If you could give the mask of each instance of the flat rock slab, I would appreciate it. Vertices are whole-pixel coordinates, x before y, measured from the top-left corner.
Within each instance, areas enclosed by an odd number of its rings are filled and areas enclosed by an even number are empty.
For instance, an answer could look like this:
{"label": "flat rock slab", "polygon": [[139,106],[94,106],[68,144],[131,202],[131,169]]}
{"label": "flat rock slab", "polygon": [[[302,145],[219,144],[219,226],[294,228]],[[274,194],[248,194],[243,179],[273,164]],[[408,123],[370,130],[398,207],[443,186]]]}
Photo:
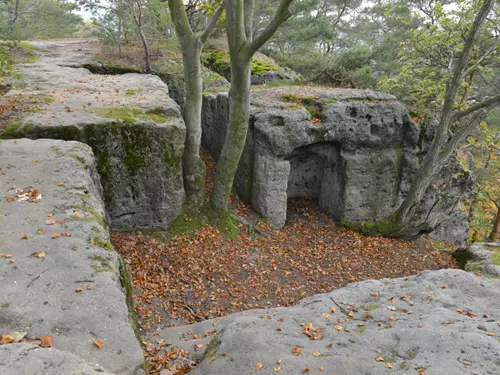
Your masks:
{"label": "flat rock slab", "polygon": [[[101,369],[118,374],[142,374],[143,355],[130,321],[125,292],[121,284],[120,270],[125,268],[118,254],[114,252],[110,243],[98,177],[94,167],[94,157],[90,147],[78,142],[18,139],[0,141],[0,254],[0,334],[11,332],[27,332],[26,338],[35,338],[45,335],[52,336],[53,349],[43,349],[33,345],[0,346],[0,374],[55,374],[92,373],[91,369]],[[102,340],[105,346],[100,351],[94,344],[94,340]],[[24,200],[24,193],[18,190],[31,191],[31,199]],[[44,363],[36,372],[32,372],[37,363]],[[41,370],[48,365],[46,373]]]}
{"label": "flat rock slab", "polygon": [[[275,374],[278,369],[280,374],[335,374],[342,375],[415,374],[419,372],[438,375],[451,374],[500,374],[500,281],[483,279],[461,270],[426,271],[410,278],[373,280],[350,284],[334,291],[305,299],[296,306],[271,310],[254,310],[232,315],[218,320],[164,330],[160,335],[166,341],[195,352],[196,344],[202,344],[203,350],[197,350],[203,361],[193,370],[192,375],[208,375]],[[201,338],[215,329],[218,333],[210,339],[192,340],[194,334]]]}
{"label": "flat rock slab", "polygon": [[121,75],[95,75],[86,69],[73,67],[78,63],[89,62],[89,56],[72,52],[56,52],[57,44],[44,44],[44,50],[39,52],[40,60],[32,64],[17,65],[17,69],[22,76],[24,88],[9,91],[4,98],[22,99],[37,104],[22,120],[9,123],[0,138],[12,138],[25,137],[34,139],[45,138],[80,141],[91,146],[96,157],[98,170],[104,191],[104,199],[112,228],[118,230],[131,230],[141,228],[166,228],[181,212],[184,196],[181,164],[185,137],[185,126],[178,105],[169,97],[167,85],[154,75],[132,73]]}

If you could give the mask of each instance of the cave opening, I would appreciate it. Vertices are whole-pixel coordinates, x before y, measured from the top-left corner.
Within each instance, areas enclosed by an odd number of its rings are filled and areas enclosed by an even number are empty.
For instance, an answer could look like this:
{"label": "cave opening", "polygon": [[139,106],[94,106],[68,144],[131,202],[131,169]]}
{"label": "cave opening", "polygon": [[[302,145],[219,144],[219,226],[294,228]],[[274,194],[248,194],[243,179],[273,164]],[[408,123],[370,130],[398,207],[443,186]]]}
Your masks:
{"label": "cave opening", "polygon": [[310,200],[311,204],[318,206],[320,210],[338,220],[342,217],[343,206],[342,201],[344,181],[342,170],[342,166],[340,148],[337,144],[329,142],[322,142],[296,148],[286,159],[290,164],[290,172],[288,177],[287,192],[287,219],[290,213],[289,209],[293,207],[296,208],[296,202],[305,199]]}

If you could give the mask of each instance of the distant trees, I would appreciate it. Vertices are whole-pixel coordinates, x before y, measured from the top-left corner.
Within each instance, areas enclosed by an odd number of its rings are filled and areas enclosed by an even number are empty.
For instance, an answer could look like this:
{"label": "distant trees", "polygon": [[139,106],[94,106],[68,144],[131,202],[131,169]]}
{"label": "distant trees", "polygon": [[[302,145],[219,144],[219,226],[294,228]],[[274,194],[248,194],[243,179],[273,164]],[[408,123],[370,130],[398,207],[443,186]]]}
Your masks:
{"label": "distant trees", "polygon": [[36,39],[43,39],[73,36],[82,22],[82,18],[72,13],[78,6],[73,2],[62,0],[4,0],[0,2],[0,38],[11,40]]}
{"label": "distant trees", "polygon": [[[459,7],[448,14],[437,4],[430,22],[415,31],[409,45],[411,49],[404,53],[414,57],[406,61],[408,71],[403,67],[400,75],[404,77],[420,76],[413,85],[406,88],[413,91],[418,84],[428,88],[431,93],[427,98],[432,98],[432,102],[438,122],[433,141],[413,181],[410,189],[398,210],[387,220],[392,224],[383,226],[388,229],[384,234],[396,237],[412,237],[435,226],[442,218],[437,214],[419,226],[412,223],[413,214],[423,198],[425,192],[450,157],[474,130],[485,117],[489,110],[500,104],[500,96],[497,90],[490,90],[497,83],[488,67],[490,59],[498,60],[500,54],[497,29],[498,19],[494,10],[495,0],[465,0],[458,2]],[[429,93],[424,90],[419,90],[417,100]],[[476,82],[474,76],[481,77],[482,82]]]}

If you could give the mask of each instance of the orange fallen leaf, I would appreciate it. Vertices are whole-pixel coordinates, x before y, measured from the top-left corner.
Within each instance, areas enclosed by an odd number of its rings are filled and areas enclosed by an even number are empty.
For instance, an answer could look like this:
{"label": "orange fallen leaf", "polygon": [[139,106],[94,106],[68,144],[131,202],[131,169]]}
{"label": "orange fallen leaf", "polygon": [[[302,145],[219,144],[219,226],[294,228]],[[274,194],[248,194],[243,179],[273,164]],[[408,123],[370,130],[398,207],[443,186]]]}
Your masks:
{"label": "orange fallen leaf", "polygon": [[28,234],[23,234],[21,238],[22,239],[23,239],[27,240],[28,238]]}
{"label": "orange fallen leaf", "polygon": [[391,369],[393,368],[392,364],[388,363],[387,364],[386,362],[385,367]]}
{"label": "orange fallen leaf", "polygon": [[277,372],[279,372],[281,370],[280,366],[276,366],[275,368],[274,366],[274,371]]}
{"label": "orange fallen leaf", "polygon": [[92,285],[88,285],[87,288],[87,290],[92,290],[93,288],[93,286]]}
{"label": "orange fallen leaf", "polygon": [[64,182],[60,182],[56,185],[59,186],[64,186],[65,183]]}
{"label": "orange fallen leaf", "polygon": [[83,289],[80,287],[78,288],[77,289],[76,287],[75,292],[79,293],[82,292]]}
{"label": "orange fallen leaf", "polygon": [[46,254],[44,253],[46,252],[42,251],[37,253],[34,255],[38,258],[44,258]]}
{"label": "orange fallen leaf", "polygon": [[383,362],[384,360],[384,358],[380,356],[376,358],[376,361],[379,362]]}
{"label": "orange fallen leaf", "polygon": [[47,219],[45,222],[46,225],[51,225],[55,224],[55,221],[52,219]]}
{"label": "orange fallen leaf", "polygon": [[13,336],[9,334],[5,334],[1,336],[2,338],[0,342],[0,345],[3,345],[8,344],[13,342],[14,340]]}
{"label": "orange fallen leaf", "polygon": [[298,346],[294,347],[292,351],[294,355],[295,356],[299,356],[301,354],[302,350],[302,348]]}
{"label": "orange fallen leaf", "polygon": [[53,342],[51,336],[45,335],[41,335],[40,338],[40,342],[41,340],[40,346],[43,348],[48,348],[53,346]]}
{"label": "orange fallen leaf", "polygon": [[54,233],[52,237],[52,239],[58,239],[60,236],[60,234],[58,233]]}
{"label": "orange fallen leaf", "polygon": [[313,352],[313,354],[312,352],[313,356],[318,357],[322,354],[321,353],[317,351]]}
{"label": "orange fallen leaf", "polygon": [[60,234],[66,237],[71,237],[71,233],[69,232],[63,232]]}
{"label": "orange fallen leaf", "polygon": [[95,340],[94,343],[97,347],[99,350],[103,348],[104,346],[104,342],[101,340]]}
{"label": "orange fallen leaf", "polygon": [[255,368],[257,369],[255,370],[259,370],[262,369],[263,365],[261,362],[259,362],[257,363]]}
{"label": "orange fallen leaf", "polygon": [[324,367],[322,366],[320,366],[319,369],[319,371],[324,371]]}
{"label": "orange fallen leaf", "polygon": [[302,368],[301,372],[303,373],[307,373],[311,370],[307,367],[303,368]]}

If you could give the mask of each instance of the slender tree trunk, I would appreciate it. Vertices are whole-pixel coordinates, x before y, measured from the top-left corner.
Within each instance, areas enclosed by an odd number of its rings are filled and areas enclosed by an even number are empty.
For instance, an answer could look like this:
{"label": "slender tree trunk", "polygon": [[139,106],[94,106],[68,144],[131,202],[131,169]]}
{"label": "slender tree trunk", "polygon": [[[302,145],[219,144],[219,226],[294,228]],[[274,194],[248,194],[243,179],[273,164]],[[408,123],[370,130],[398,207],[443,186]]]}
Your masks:
{"label": "slender tree trunk", "polygon": [[500,210],[497,205],[497,211],[493,225],[492,230],[488,238],[489,241],[495,241],[499,239],[500,237]]}
{"label": "slender tree trunk", "polygon": [[186,192],[186,198],[188,209],[197,209],[203,205],[205,201],[205,182],[206,167],[200,156],[201,135],[202,85],[200,58],[202,47],[202,43],[198,38],[194,37],[184,36],[186,40],[180,41],[183,48],[183,57],[185,89],[186,93],[183,111],[183,115],[186,127],[186,134],[185,147],[183,157],[183,171],[184,185]]}
{"label": "slender tree trunk", "polygon": [[468,133],[472,128],[472,120],[466,125],[461,125],[450,140],[448,140],[450,127],[455,121],[453,114],[453,107],[463,78],[463,74],[467,65],[470,54],[473,47],[480,28],[491,8],[494,2],[493,0],[485,0],[484,4],[476,16],[470,32],[465,42],[463,50],[450,76],[447,86],[445,98],[437,131],[429,151],[426,157],[413,181],[410,189],[402,204],[395,213],[395,217],[397,221],[397,229],[391,235],[398,237],[406,237],[411,230],[408,226],[413,214],[414,208],[419,205],[427,189],[430,185],[435,175],[441,170],[447,159],[454,151],[453,146],[457,146],[464,140]]}
{"label": "slender tree trunk", "polygon": [[142,26],[139,25],[139,32],[144,51],[146,70],[146,72],[149,73],[151,72],[151,54],[152,56],[151,48],[148,42],[144,32]]}
{"label": "slender tree trunk", "polygon": [[229,103],[230,107],[229,116],[229,122],[224,144],[218,161],[215,182],[212,192],[210,202],[211,207],[218,212],[227,212],[228,208],[228,199],[230,196],[234,179],[238,166],[240,158],[244,148],[248,127],[248,121],[250,101],[250,97],[251,57],[238,57],[231,59],[231,86],[229,94]]}

